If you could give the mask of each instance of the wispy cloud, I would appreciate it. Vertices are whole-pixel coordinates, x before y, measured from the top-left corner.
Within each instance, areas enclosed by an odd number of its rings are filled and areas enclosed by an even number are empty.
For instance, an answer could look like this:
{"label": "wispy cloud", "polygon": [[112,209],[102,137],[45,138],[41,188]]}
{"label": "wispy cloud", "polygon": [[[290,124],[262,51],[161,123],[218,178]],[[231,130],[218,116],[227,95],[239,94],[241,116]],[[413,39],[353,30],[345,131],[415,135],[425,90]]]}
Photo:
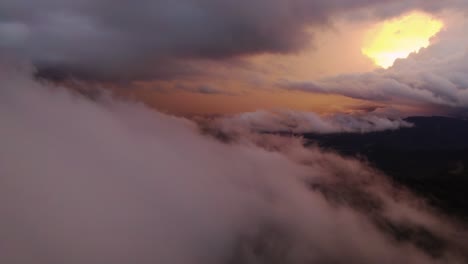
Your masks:
{"label": "wispy cloud", "polygon": [[180,85],[176,85],[175,88],[179,90],[185,91],[193,93],[196,93],[208,95],[224,95],[233,96],[238,94],[225,90],[216,88],[216,87],[206,85],[194,86]]}
{"label": "wispy cloud", "polygon": [[202,127],[209,130],[220,131],[227,135],[249,132],[263,132],[312,133],[325,134],[338,133],[364,133],[412,127],[411,123],[405,121],[398,117],[387,117],[379,112],[359,114],[344,114],[322,115],[312,112],[304,112],[288,110],[264,111],[249,112],[226,117],[219,117],[212,119],[200,119],[198,120]]}

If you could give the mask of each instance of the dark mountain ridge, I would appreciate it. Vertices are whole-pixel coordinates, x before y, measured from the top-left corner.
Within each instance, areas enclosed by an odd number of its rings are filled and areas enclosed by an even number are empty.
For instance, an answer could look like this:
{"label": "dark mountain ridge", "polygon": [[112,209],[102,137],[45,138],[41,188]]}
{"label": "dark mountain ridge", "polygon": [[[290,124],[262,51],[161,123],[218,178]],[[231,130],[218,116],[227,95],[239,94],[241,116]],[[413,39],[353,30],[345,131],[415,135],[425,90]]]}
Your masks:
{"label": "dark mountain ridge", "polygon": [[357,133],[343,133],[322,135],[313,133],[303,134],[307,145],[316,144],[322,148],[332,150],[348,156],[356,156],[367,161],[371,165],[387,174],[394,180],[425,196],[432,204],[450,213],[454,213],[468,218],[468,120],[436,116],[432,117],[411,117],[404,119],[415,126],[408,128],[363,134]]}

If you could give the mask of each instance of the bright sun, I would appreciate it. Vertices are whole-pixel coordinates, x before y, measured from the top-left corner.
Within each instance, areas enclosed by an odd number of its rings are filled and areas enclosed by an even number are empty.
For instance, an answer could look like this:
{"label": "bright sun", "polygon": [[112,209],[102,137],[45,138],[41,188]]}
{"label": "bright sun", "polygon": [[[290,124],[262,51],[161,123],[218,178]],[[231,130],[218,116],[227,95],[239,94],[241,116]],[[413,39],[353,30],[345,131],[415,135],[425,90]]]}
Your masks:
{"label": "bright sun", "polygon": [[443,27],[443,22],[432,17],[426,13],[418,12],[414,12],[398,18],[386,21],[375,26],[367,33],[362,50],[362,53],[372,59],[376,65],[386,68],[392,66],[395,60],[399,58],[406,58],[411,52],[417,52],[422,48],[428,47],[430,43],[430,38],[437,34]]}

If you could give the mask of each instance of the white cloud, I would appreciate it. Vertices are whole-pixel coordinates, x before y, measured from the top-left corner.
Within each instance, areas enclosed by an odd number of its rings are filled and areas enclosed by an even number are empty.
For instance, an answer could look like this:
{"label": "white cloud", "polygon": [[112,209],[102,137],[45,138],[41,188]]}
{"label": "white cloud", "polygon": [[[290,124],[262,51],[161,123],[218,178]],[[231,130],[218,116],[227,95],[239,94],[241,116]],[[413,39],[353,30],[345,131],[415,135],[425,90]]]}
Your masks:
{"label": "white cloud", "polygon": [[365,133],[388,130],[394,130],[412,126],[412,124],[399,118],[389,118],[377,113],[371,113],[350,115],[346,114],[320,115],[313,112],[303,112],[288,110],[278,110],[274,111],[260,111],[243,113],[229,117],[224,117],[211,120],[208,124],[219,130],[226,132],[226,133],[238,131],[263,132],[278,132],[301,133],[317,133],[321,134],[336,133]]}

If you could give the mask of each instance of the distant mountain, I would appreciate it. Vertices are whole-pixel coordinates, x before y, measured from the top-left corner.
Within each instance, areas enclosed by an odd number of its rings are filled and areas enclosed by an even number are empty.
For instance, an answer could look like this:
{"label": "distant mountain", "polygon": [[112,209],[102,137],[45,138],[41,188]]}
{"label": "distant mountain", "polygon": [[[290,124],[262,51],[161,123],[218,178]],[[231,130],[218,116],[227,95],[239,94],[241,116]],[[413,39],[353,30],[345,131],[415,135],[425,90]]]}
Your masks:
{"label": "distant mountain", "polygon": [[344,155],[357,156],[368,161],[371,165],[384,172],[398,182],[405,185],[428,198],[431,203],[451,213],[455,213],[468,218],[468,121],[464,120],[444,117],[411,117],[404,119],[414,124],[414,127],[390,131],[376,132],[363,134],[353,133],[330,134],[324,135],[310,133],[304,135],[308,145],[316,144],[323,148],[336,151]]}

